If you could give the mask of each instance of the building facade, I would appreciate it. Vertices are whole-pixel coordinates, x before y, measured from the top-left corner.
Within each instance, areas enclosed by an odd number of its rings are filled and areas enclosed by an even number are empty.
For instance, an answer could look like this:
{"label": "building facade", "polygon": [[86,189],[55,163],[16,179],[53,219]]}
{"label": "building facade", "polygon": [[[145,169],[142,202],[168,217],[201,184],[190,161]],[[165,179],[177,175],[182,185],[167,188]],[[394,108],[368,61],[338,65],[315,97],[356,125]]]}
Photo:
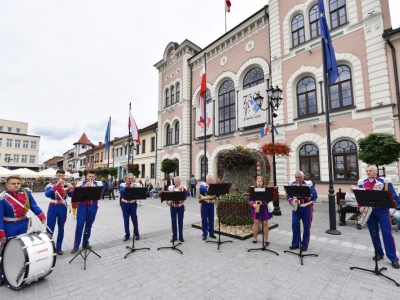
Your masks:
{"label": "building facade", "polygon": [[[291,157],[276,157],[277,183],[280,188],[293,178],[297,169],[310,173],[322,198],[327,195],[329,175],[326,124],[325,112],[329,110],[333,176],[335,187],[347,191],[350,185],[356,183],[358,178],[365,177],[364,164],[357,158],[358,148],[357,141],[371,133],[390,133],[399,138],[398,87],[394,57],[398,56],[399,46],[397,31],[391,30],[392,47],[382,35],[390,26],[390,14],[387,0],[324,0],[327,19],[339,68],[339,77],[333,85],[328,87],[328,108],[325,104],[321,43],[318,20],[318,0],[298,0],[288,1],[270,0],[269,4],[203,49],[186,40],[181,44],[171,43],[166,46],[162,60],[155,65],[159,72],[158,89],[158,143],[157,168],[158,176],[162,176],[160,168],[163,159],[170,158],[179,160],[179,172],[183,180],[187,180],[191,174],[203,179],[206,173],[221,176],[216,157],[219,151],[239,145],[256,149],[263,143],[270,142],[273,129],[276,142],[284,142],[292,148]],[[207,67],[206,123],[199,122],[198,104],[204,53]],[[267,109],[268,99],[266,90],[271,86],[283,89],[283,101],[275,112]],[[395,187],[399,187],[399,168],[397,162],[386,167],[386,176],[391,178]],[[264,102],[255,106],[255,95],[263,96]],[[260,135],[260,128],[270,128],[264,139]],[[204,126],[206,130],[206,149],[204,149]]]}
{"label": "building facade", "polygon": [[9,169],[28,168],[35,171],[39,170],[39,160],[40,136],[28,135],[28,123],[6,120],[0,119],[0,165]]}

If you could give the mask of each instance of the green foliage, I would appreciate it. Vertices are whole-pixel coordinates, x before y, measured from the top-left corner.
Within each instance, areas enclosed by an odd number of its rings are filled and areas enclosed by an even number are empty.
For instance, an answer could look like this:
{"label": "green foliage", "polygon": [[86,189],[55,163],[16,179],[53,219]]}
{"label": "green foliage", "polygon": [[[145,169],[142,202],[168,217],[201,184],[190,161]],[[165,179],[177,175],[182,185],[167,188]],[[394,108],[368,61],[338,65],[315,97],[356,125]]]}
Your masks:
{"label": "green foliage", "polygon": [[245,225],[249,225],[253,224],[253,220],[250,216],[250,207],[247,201],[248,197],[248,192],[243,192],[231,191],[229,194],[223,195],[216,200],[216,207],[218,218],[220,219],[221,223],[232,226]]}
{"label": "green foliage", "polygon": [[250,156],[250,149],[243,147],[239,145],[233,148],[220,151],[217,155],[218,163],[222,168],[229,170],[233,170],[240,167],[251,165],[256,163],[256,160]]}
{"label": "green foliage", "polygon": [[110,167],[109,169],[109,173],[111,177],[112,175],[115,179],[117,177],[118,173],[118,169],[114,167]]}
{"label": "green foliage", "polygon": [[83,173],[82,171],[78,171],[79,177],[82,177]]}
{"label": "green foliage", "polygon": [[167,174],[173,173],[178,167],[178,163],[179,164],[177,160],[167,158],[163,160],[161,166],[161,171]]}
{"label": "green foliage", "polygon": [[83,175],[86,176],[87,174],[87,170],[86,169],[83,171]]}
{"label": "green foliage", "polygon": [[[268,159],[266,153],[259,151],[252,150],[251,152],[250,150],[250,156],[254,159],[256,160],[259,165],[259,176],[262,176],[264,179],[265,184],[268,185],[270,179],[270,175],[271,171]],[[252,186],[254,184],[253,182]]]}
{"label": "green foliage", "polygon": [[400,143],[396,140],[394,136],[390,134],[377,133],[373,133],[363,138],[358,140],[359,149],[358,158],[362,161],[368,164],[373,165],[379,166],[386,165],[397,162],[400,156]]}

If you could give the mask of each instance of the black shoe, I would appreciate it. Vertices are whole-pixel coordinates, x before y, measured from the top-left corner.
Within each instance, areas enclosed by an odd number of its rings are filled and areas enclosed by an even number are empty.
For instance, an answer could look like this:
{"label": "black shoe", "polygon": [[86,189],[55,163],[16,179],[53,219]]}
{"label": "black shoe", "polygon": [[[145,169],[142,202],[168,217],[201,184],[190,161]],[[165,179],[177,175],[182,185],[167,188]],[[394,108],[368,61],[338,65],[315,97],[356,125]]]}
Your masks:
{"label": "black shoe", "polygon": [[80,248],[73,248],[70,253],[73,254],[77,253],[79,249]]}
{"label": "black shoe", "polygon": [[[382,255],[377,255],[376,260],[379,261],[383,259],[385,257]],[[371,259],[375,260],[375,256]]]}
{"label": "black shoe", "polygon": [[138,235],[134,238],[137,240],[141,239],[140,238],[140,236]]}
{"label": "black shoe", "polygon": [[124,242],[130,239],[128,238],[130,237],[125,237],[123,240]]}
{"label": "black shoe", "polygon": [[206,240],[206,236],[202,236],[202,240],[205,241]]}
{"label": "black shoe", "polygon": [[210,238],[216,239],[217,237],[214,235],[210,235]]}
{"label": "black shoe", "polygon": [[393,268],[398,269],[400,268],[398,267],[400,267],[398,262],[392,261],[392,264]]}
{"label": "black shoe", "polygon": [[361,224],[357,224],[357,229],[359,230],[363,229],[362,228]]}
{"label": "black shoe", "polygon": [[302,252],[306,252],[308,249],[309,248],[302,247],[301,251],[302,249]]}
{"label": "black shoe", "polygon": [[59,255],[63,255],[63,251],[62,250],[58,250],[55,252]]}
{"label": "black shoe", "polygon": [[339,226],[346,226],[347,225],[346,222],[340,221],[339,224]]}
{"label": "black shoe", "polygon": [[269,242],[265,242],[265,247],[269,246],[270,243]]}
{"label": "black shoe", "polygon": [[179,239],[180,242],[184,242],[184,239],[182,238]]}
{"label": "black shoe", "polygon": [[178,240],[176,239],[171,239],[170,242],[172,243]]}
{"label": "black shoe", "polygon": [[299,246],[290,246],[289,249],[294,250],[295,249],[299,249]]}
{"label": "black shoe", "polygon": [[2,279],[0,279],[0,286],[4,285],[4,280]]}
{"label": "black shoe", "polygon": [[253,240],[252,243],[256,244],[257,242],[257,240]]}

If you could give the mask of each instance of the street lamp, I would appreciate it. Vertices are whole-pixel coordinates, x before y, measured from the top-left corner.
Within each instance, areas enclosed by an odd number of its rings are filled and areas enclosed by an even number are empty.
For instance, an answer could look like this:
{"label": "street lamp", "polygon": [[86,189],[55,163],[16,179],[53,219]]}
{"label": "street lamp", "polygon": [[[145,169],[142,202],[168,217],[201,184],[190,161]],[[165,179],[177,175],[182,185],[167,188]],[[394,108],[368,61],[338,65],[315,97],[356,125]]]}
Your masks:
{"label": "street lamp", "polygon": [[9,163],[13,161],[11,158],[12,157],[5,157],[4,161],[7,162],[7,169],[9,169]]}
{"label": "street lamp", "polygon": [[[277,116],[276,111],[277,111],[282,101],[282,91],[277,85],[276,88],[271,87],[266,91],[268,98],[267,104],[265,109],[262,108],[264,98],[258,93],[254,99],[254,100],[261,110],[267,111],[270,113],[270,117],[272,128],[271,132],[272,134],[272,143],[276,142],[275,141],[275,135],[274,120]],[[272,155],[273,173],[274,183],[274,187],[277,186],[276,173],[276,164],[275,155],[276,154]],[[274,208],[273,215],[282,215],[279,205],[279,196],[277,200],[273,202]]]}

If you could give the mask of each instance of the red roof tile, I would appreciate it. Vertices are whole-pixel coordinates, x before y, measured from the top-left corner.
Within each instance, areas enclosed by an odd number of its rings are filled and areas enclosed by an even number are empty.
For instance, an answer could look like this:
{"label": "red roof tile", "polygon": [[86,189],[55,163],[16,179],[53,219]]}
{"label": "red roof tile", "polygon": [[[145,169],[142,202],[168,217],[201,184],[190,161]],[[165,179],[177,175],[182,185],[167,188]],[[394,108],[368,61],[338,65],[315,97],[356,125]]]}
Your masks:
{"label": "red roof tile", "polygon": [[78,144],[93,145],[87,137],[85,133],[83,133],[79,140],[77,141],[79,142],[73,143],[75,144],[73,145]]}

